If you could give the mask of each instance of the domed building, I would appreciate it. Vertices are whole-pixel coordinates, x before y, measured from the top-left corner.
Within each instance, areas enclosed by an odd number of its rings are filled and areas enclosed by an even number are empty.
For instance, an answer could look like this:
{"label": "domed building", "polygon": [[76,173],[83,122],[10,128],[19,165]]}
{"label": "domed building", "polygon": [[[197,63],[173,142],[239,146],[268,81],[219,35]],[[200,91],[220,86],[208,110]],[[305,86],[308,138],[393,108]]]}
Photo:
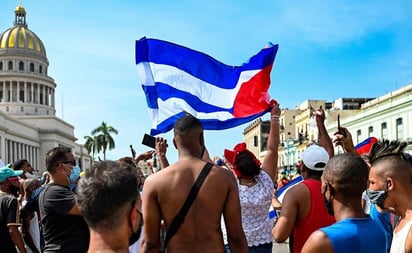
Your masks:
{"label": "domed building", "polygon": [[91,159],[83,145],[77,144],[73,126],[56,116],[55,101],[55,94],[56,84],[53,78],[48,75],[49,62],[47,58],[46,50],[42,41],[33,31],[29,30],[26,21],[26,10],[20,5],[15,8],[15,18],[13,27],[9,28],[0,34],[0,153],[0,157],[5,164],[10,163],[23,158],[29,160],[35,168],[41,171],[45,171],[45,162],[46,152],[55,146],[65,146],[73,149],[78,163],[84,168],[90,165]]}

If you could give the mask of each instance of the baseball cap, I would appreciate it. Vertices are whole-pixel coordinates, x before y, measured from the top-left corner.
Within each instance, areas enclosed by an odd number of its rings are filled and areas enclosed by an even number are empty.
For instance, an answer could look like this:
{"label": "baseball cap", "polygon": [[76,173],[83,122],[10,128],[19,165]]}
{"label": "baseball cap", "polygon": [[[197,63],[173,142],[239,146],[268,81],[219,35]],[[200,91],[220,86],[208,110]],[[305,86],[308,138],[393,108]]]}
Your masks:
{"label": "baseball cap", "polygon": [[316,145],[312,145],[305,149],[305,151],[301,153],[300,157],[302,161],[306,167],[312,170],[319,171],[323,171],[326,166],[326,165],[329,160],[329,156],[327,152],[323,147]]}
{"label": "baseball cap", "polygon": [[23,170],[14,170],[9,167],[11,165],[8,165],[1,168],[0,169],[0,183],[3,183],[7,178],[11,177],[20,176],[23,172]]}

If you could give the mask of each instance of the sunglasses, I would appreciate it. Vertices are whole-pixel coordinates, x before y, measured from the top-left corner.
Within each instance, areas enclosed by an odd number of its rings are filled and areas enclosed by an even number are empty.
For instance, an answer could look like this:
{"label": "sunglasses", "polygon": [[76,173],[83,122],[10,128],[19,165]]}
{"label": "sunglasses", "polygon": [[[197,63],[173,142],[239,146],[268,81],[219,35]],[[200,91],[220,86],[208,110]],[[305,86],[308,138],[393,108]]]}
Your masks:
{"label": "sunglasses", "polygon": [[59,162],[65,164],[69,164],[73,166],[76,166],[76,161],[74,160],[67,160],[69,161],[65,161]]}

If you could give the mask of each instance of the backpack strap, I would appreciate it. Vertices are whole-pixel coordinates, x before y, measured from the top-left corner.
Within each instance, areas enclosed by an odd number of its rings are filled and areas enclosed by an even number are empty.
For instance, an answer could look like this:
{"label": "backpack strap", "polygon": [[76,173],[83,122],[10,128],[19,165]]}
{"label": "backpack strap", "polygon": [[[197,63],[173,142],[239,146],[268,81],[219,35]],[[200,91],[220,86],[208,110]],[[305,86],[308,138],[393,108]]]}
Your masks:
{"label": "backpack strap", "polygon": [[191,189],[186,200],[183,205],[179,212],[175,217],[166,233],[166,237],[164,247],[166,250],[168,241],[173,237],[184,220],[184,219],[186,215],[197,195],[203,182],[213,166],[213,164],[211,163],[206,163],[202,170]]}

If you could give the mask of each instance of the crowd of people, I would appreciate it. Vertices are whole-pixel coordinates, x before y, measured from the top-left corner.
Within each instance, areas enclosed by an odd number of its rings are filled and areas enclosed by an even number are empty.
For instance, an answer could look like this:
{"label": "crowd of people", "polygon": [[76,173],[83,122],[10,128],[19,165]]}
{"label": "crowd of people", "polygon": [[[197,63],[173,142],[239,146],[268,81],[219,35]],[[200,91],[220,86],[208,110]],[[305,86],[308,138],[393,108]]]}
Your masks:
{"label": "crowd of people", "polygon": [[[188,114],[175,121],[173,144],[178,152],[178,160],[170,164],[166,156],[169,145],[163,137],[156,137],[155,150],[148,151],[135,157],[123,157],[115,161],[98,161],[84,171],[78,166],[71,149],[64,147],[53,147],[46,155],[46,171],[40,178],[36,177],[29,161],[23,159],[0,168],[0,252],[133,252],[233,252],[272,253],[273,243],[289,241],[290,252],[360,252],[395,253],[412,252],[412,157],[405,152],[406,142],[382,140],[376,142],[368,152],[360,154],[353,144],[350,132],[345,127],[340,127],[331,141],[324,124],[325,114],[321,108],[314,112],[319,137],[317,142],[309,146],[300,155],[300,173],[304,180],[291,186],[288,178],[278,171],[279,123],[280,111],[279,104],[273,103],[271,112],[266,154],[262,162],[248,149],[245,143],[239,143],[232,149],[224,149],[224,158],[211,159],[207,150],[202,125],[199,120]],[[340,145],[345,152],[335,156],[333,145]],[[268,213],[272,206],[278,210],[278,214],[273,220]],[[276,190],[282,189],[284,193],[281,200],[277,198]]]}

